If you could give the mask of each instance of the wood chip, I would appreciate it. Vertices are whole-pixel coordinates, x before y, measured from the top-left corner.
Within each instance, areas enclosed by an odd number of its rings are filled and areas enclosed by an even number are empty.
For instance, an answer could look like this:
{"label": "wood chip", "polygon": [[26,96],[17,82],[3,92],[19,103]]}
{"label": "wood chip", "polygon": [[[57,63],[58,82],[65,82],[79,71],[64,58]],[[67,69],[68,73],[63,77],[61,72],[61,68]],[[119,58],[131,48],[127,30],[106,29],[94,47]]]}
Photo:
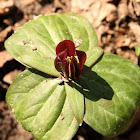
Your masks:
{"label": "wood chip", "polygon": [[8,26],[7,28],[0,32],[0,42],[4,42],[8,34],[8,33],[12,31],[12,26]]}

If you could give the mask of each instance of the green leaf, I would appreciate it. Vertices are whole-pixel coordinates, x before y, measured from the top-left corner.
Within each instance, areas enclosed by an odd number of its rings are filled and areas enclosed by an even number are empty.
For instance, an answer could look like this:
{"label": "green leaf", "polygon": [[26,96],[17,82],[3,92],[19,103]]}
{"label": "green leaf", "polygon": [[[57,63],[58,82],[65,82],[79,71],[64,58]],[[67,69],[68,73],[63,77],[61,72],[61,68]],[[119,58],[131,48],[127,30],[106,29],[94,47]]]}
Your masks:
{"label": "green leaf", "polygon": [[65,83],[65,86],[66,92],[71,108],[76,119],[79,124],[79,126],[81,126],[83,121],[84,113],[84,97],[82,93],[81,95],[81,91],[82,91],[80,87],[76,89],[74,88],[77,87],[75,82],[71,81],[73,82]]}
{"label": "green leaf", "polygon": [[140,54],[140,46],[136,46],[135,52],[138,57]]}
{"label": "green leaf", "polygon": [[[86,52],[87,51],[94,48],[98,48],[98,41],[97,36],[92,26],[87,19],[79,15],[69,14],[57,14],[59,15],[55,15],[59,17],[57,21],[58,25],[62,27],[61,30],[63,29],[63,33],[65,33],[64,35],[64,39],[68,39],[74,42],[77,40],[81,40],[82,42],[78,48],[78,49]],[[70,34],[71,38],[67,38],[67,34]],[[67,30],[69,32],[66,32],[66,28]],[[63,26],[64,25],[66,26]]]}
{"label": "green leaf", "polygon": [[[56,47],[58,43],[64,40],[70,40],[74,42],[80,40],[81,42],[77,48],[78,50],[82,50],[86,52],[90,56],[92,55],[88,53],[88,50],[95,50],[97,49],[97,52],[95,51],[95,55],[92,60],[91,58],[90,60],[90,64],[94,62],[101,56],[102,50],[97,47],[98,46],[97,37],[95,32],[92,26],[87,19],[78,15],[68,14],[49,14],[51,15],[44,16],[40,16],[35,19],[31,21],[30,21],[23,26],[7,40],[6,39],[5,46],[6,48],[15,59],[21,63],[27,66],[28,66],[31,60],[25,64],[19,58],[24,55],[36,56],[41,57],[50,58],[54,60],[56,56]],[[34,67],[33,68],[41,67],[42,63],[34,63]],[[53,67],[54,64],[47,63],[46,66],[49,67]]]}
{"label": "green leaf", "polygon": [[87,57],[85,64],[85,65],[89,67],[93,65],[101,56],[103,54],[103,50],[99,47],[98,48],[94,48],[90,50],[89,49],[86,53]]}
{"label": "green leaf", "polygon": [[29,70],[31,69],[27,70],[26,70],[19,75],[17,77],[14,81],[13,83],[8,90],[6,97],[6,100],[8,104],[14,112],[19,122],[26,130],[30,131],[34,134],[35,138],[42,140],[51,139],[58,139],[62,140],[67,139],[71,139],[77,131],[78,127],[78,124],[71,110],[70,106],[66,97],[65,89],[63,84],[59,84],[61,80],[57,79],[51,79],[51,77],[45,74],[39,72],[35,70]]}
{"label": "green leaf", "polygon": [[59,77],[60,75],[56,69],[55,70],[54,61],[55,60],[47,58],[33,55],[34,56],[28,55],[23,55],[19,57],[19,60],[29,66],[40,71],[48,74],[54,76]]}
{"label": "green leaf", "polygon": [[84,97],[85,95],[85,114],[84,121],[94,129],[98,132],[105,136],[110,137],[117,135],[121,133],[127,129],[131,122],[137,110],[140,100],[140,68],[135,64],[129,60],[123,58],[112,54],[109,54],[105,53],[101,59],[89,70],[87,70],[87,68],[84,69],[81,77],[78,82],[82,86]]}

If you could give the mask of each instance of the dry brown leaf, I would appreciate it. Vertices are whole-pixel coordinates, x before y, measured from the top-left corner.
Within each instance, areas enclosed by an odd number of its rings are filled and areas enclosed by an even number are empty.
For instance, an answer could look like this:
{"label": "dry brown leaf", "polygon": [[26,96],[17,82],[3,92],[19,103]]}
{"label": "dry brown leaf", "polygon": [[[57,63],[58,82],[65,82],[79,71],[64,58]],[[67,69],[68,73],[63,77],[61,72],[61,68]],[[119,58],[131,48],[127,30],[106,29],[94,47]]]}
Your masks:
{"label": "dry brown leaf", "polygon": [[[98,27],[100,26],[103,19],[107,18],[109,15],[110,14],[116,11],[117,9],[115,5],[108,3],[109,0],[87,0],[89,1],[85,0],[81,0],[75,1],[77,0],[72,0],[72,12],[76,13],[80,12],[83,16],[87,17],[90,22],[93,23],[94,28]],[[112,16],[114,17],[110,16],[110,19],[108,18],[108,20],[115,20],[113,19],[117,18],[113,16],[115,15]]]}
{"label": "dry brown leaf", "polygon": [[124,46],[128,46],[130,48],[129,46],[131,42],[131,38],[126,36],[125,37],[124,41],[122,45]]}
{"label": "dry brown leaf", "polygon": [[80,10],[88,10],[90,6],[95,0],[73,0],[71,1],[72,9],[73,11],[77,11],[77,9]]}
{"label": "dry brown leaf", "polygon": [[7,28],[0,32],[0,42],[4,42],[8,34],[8,33],[12,31],[12,26],[8,26]]}
{"label": "dry brown leaf", "polygon": [[5,51],[0,52],[0,68],[3,67],[4,64],[8,61],[12,60],[13,58],[9,53],[7,50],[3,50]]}
{"label": "dry brown leaf", "polygon": [[124,41],[124,35],[119,35],[119,36],[115,38],[115,47],[121,47]]}
{"label": "dry brown leaf", "polygon": [[138,16],[140,16],[140,0],[130,0],[128,6],[129,11],[130,15],[132,18],[137,19]]}
{"label": "dry brown leaf", "polygon": [[96,29],[97,37],[98,35],[99,45],[101,43],[100,40],[101,40],[101,36],[109,30],[109,27],[107,26],[101,25],[101,27],[100,25],[98,29]]}
{"label": "dry brown leaf", "polygon": [[36,1],[34,0],[23,0],[22,2],[24,6],[26,6],[30,5],[34,2]]}
{"label": "dry brown leaf", "polygon": [[10,8],[14,6],[14,1],[12,0],[4,1],[6,0],[0,0],[0,15],[4,15],[8,13],[9,13],[10,9]]}
{"label": "dry brown leaf", "polygon": [[107,16],[110,16],[108,15],[116,11],[117,9],[113,4],[107,3],[102,3],[99,1],[97,2],[96,3],[92,5],[92,8],[91,6],[92,11],[91,11],[93,16],[94,26],[98,27],[101,23],[103,19],[107,18]]}
{"label": "dry brown leaf", "polygon": [[21,73],[21,70],[16,70],[15,68],[15,70],[10,72],[4,76],[3,81],[7,83],[11,84],[15,77],[20,73]]}
{"label": "dry brown leaf", "polygon": [[134,34],[138,43],[140,43],[140,27],[137,23],[133,22],[131,22],[130,21],[129,26],[131,30]]}
{"label": "dry brown leaf", "polygon": [[122,0],[118,6],[118,14],[119,20],[121,20],[125,18],[126,18],[126,15],[127,17],[129,13],[127,4],[127,0]]}

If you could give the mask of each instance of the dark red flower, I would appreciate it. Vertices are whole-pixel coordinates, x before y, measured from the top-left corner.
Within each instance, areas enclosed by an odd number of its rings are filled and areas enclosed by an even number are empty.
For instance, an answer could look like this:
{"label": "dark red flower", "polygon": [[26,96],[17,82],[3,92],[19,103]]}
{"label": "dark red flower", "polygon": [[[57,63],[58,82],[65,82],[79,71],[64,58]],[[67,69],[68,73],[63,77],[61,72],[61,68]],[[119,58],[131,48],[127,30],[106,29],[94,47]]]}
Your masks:
{"label": "dark red flower", "polygon": [[[55,59],[55,68],[60,72],[62,76],[66,78],[68,81],[69,79],[70,78],[79,78],[79,76],[80,76],[82,72],[83,66],[86,60],[86,53],[82,51],[78,50],[75,50],[75,46],[73,42],[69,40],[65,40],[61,42],[57,45],[56,50],[56,55],[57,55]],[[78,57],[78,61],[80,62],[77,62],[77,59],[75,57],[76,54]]]}

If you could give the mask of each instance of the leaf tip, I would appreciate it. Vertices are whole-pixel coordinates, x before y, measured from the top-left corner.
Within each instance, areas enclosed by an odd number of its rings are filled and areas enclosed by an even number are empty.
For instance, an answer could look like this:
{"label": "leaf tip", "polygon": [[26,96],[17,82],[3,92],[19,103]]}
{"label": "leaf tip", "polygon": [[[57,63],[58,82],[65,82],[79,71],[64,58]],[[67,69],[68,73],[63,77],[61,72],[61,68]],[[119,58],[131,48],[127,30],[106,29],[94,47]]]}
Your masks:
{"label": "leaf tip", "polygon": [[82,126],[82,122],[77,123],[80,125],[78,126]]}
{"label": "leaf tip", "polygon": [[22,59],[20,55],[18,58],[20,61]]}

